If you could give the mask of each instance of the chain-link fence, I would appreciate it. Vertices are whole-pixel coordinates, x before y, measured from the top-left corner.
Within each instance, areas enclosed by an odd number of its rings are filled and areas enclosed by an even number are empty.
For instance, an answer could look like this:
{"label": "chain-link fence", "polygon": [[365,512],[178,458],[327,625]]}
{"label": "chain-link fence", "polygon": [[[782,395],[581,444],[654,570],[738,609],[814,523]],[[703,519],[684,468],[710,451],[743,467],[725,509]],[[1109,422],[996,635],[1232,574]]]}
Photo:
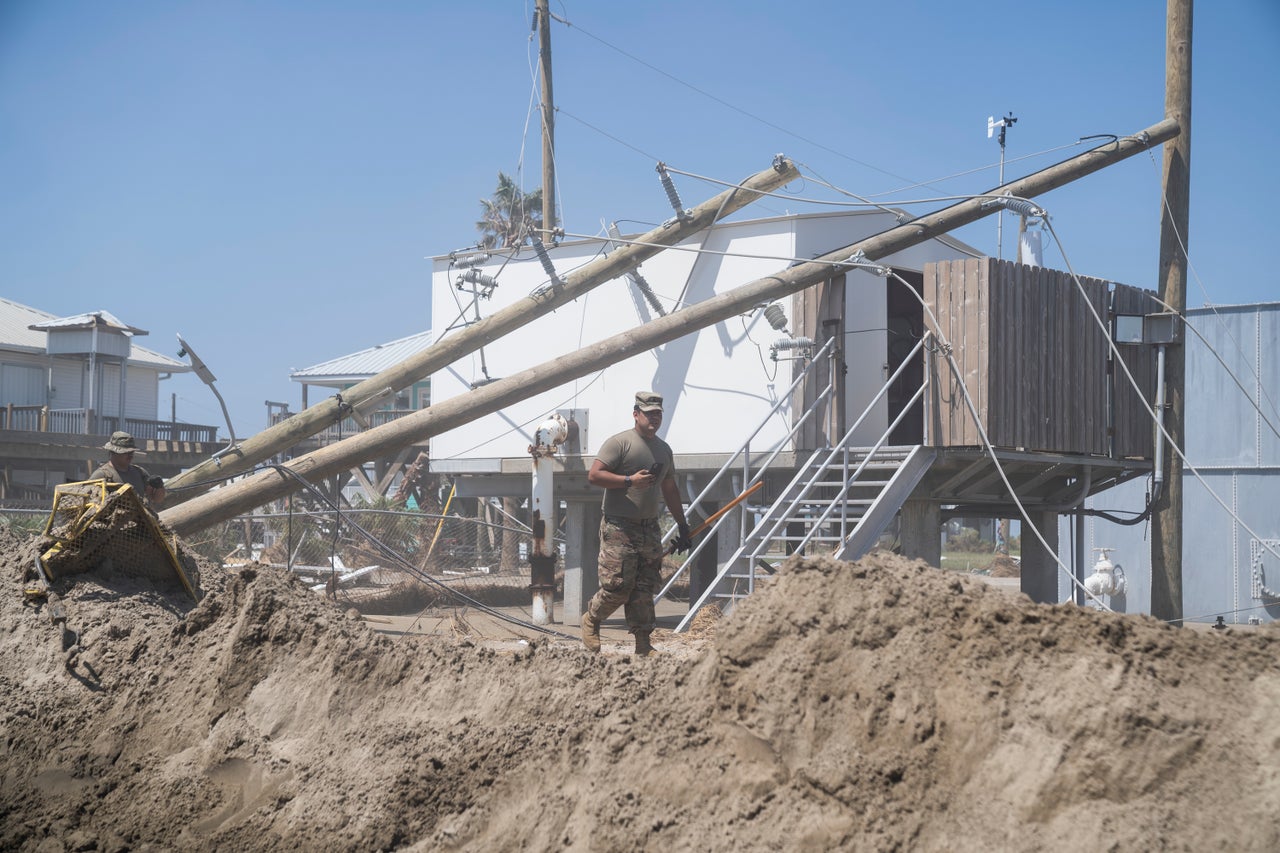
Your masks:
{"label": "chain-link fence", "polygon": [[286,568],[312,587],[364,612],[399,613],[418,611],[435,603],[456,604],[460,599],[452,591],[495,607],[530,603],[529,528],[492,505],[480,504],[476,516],[383,509],[311,509],[280,512],[260,512],[223,522],[187,537],[186,544],[206,559],[230,567],[256,562]]}
{"label": "chain-link fence", "polygon": [[[257,563],[286,569],[316,591],[332,598],[337,604],[369,614],[416,614],[435,607],[448,608],[474,603],[490,607],[528,607],[531,603],[529,550],[533,536],[516,501],[471,501],[460,511],[456,500],[448,513],[382,508],[335,508],[324,499],[296,495],[288,503],[293,510],[259,511],[222,522],[183,537],[182,548],[226,569]],[[0,525],[22,535],[40,535],[49,517],[49,508],[0,508]],[[564,546],[562,534],[557,532],[556,600],[563,597]],[[663,572],[664,580],[677,570],[679,559],[669,555]],[[672,597],[687,596],[687,577]]]}
{"label": "chain-link fence", "polygon": [[7,529],[20,536],[35,535],[42,533],[49,519],[50,509],[47,504],[41,507],[31,506],[12,506],[0,507],[0,529]]}

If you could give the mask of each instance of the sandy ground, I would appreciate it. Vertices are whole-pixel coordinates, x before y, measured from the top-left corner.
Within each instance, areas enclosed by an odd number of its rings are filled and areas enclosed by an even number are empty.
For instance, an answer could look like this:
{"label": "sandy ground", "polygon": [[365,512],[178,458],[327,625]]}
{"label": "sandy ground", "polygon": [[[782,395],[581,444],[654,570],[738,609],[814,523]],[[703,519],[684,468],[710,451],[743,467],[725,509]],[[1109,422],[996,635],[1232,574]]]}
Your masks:
{"label": "sandy ground", "polygon": [[58,584],[72,636],[48,620],[48,605],[24,603],[21,587],[38,545],[0,535],[0,850],[548,850],[1280,850],[1280,631],[1179,631],[1147,618],[1032,604],[1021,596],[891,556],[876,554],[856,564],[794,560],[703,641],[659,636],[659,657],[636,659],[617,636],[595,657],[567,639],[481,635],[470,612],[442,635],[407,634],[334,607],[281,572],[251,566],[229,573],[202,565],[206,594],[200,604],[118,569]]}

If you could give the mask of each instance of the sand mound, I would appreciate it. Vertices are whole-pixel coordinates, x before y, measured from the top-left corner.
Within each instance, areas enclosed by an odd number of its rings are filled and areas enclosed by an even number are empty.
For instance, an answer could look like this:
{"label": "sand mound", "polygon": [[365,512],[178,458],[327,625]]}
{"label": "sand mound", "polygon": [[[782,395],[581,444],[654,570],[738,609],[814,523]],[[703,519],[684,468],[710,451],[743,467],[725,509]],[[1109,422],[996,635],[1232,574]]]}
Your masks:
{"label": "sand mound", "polygon": [[0,565],[0,755],[0,849],[494,850],[1065,849],[1219,848],[1267,851],[1279,847],[1280,765],[1280,638],[1273,632],[1197,632],[1167,628],[1149,619],[1040,605],[894,557],[874,556],[857,564],[793,560],[770,586],[716,625],[715,638],[695,657],[590,656],[572,645],[540,640],[511,654],[463,640],[382,637],[280,572],[249,567],[229,576],[202,565],[209,593],[197,607],[124,576],[84,576],[60,591],[79,645],[70,650],[40,608],[23,604],[20,586],[30,546],[14,539]]}

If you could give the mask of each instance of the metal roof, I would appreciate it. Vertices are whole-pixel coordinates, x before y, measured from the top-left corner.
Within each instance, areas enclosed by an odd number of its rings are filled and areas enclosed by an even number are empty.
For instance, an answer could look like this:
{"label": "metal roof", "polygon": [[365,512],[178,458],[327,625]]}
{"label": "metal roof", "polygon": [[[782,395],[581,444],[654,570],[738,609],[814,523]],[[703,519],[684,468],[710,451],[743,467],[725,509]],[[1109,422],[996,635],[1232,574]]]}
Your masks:
{"label": "metal roof", "polygon": [[428,348],[432,342],[430,329],[422,332],[300,369],[291,371],[290,376],[293,381],[307,383],[322,384],[328,382],[355,381],[375,375]]}
{"label": "metal roof", "polygon": [[[112,315],[104,311],[92,312],[61,319],[52,314],[0,297],[0,350],[18,351],[42,355],[46,353],[47,332],[43,330],[50,327],[60,329],[89,328],[92,323],[102,321],[124,331],[136,333],[141,331],[122,323]],[[129,364],[152,367],[175,373],[190,372],[190,365],[134,344]],[[32,329],[33,325],[42,329]]]}
{"label": "metal roof", "polygon": [[33,324],[29,327],[37,331],[45,331],[60,330],[64,331],[87,330],[97,327],[117,330],[132,336],[140,336],[150,334],[146,331],[126,324],[108,312],[102,310],[75,315],[70,317],[55,319]]}

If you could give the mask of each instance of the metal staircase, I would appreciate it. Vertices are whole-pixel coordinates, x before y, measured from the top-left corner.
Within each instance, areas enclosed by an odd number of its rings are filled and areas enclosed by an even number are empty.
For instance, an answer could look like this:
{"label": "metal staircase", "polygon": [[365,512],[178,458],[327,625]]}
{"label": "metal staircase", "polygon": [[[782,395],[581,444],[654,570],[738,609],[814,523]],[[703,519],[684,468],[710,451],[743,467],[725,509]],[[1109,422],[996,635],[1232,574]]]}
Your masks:
{"label": "metal staircase", "polygon": [[[872,447],[855,447],[851,438],[929,336],[924,337],[835,446],[817,449],[797,467],[793,477],[770,504],[750,507],[743,517],[754,514],[756,521],[745,534],[740,545],[675,630],[683,631],[704,604],[714,602],[727,613],[737,601],[751,593],[761,573],[772,573],[772,563],[794,553],[810,554],[825,553],[839,559],[858,559],[874,545],[936,458],[936,451],[928,446],[886,447],[888,438],[926,390],[927,379]],[[743,485],[751,485],[764,477],[779,456],[777,450],[750,476],[744,472]],[[716,541],[719,523],[702,537],[682,568],[689,567],[703,546]],[[798,418],[791,436],[830,395],[830,387],[816,396],[815,404]],[[733,459],[691,505],[692,510],[720,477],[733,463]],[[660,599],[676,580],[674,576],[658,595]],[[749,462],[750,453],[740,451]]]}

